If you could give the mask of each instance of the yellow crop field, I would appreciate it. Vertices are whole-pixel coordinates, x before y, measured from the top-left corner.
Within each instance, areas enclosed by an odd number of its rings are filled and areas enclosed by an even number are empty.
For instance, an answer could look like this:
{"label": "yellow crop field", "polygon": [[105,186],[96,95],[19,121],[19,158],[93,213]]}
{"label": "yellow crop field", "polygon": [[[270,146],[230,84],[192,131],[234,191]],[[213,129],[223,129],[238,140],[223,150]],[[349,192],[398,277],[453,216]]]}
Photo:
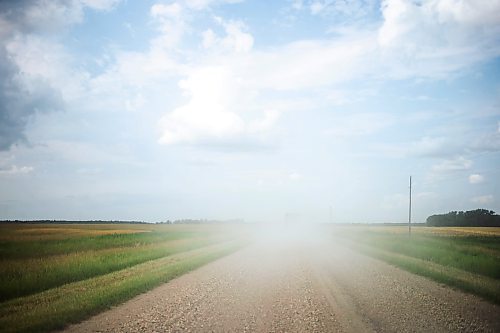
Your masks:
{"label": "yellow crop field", "polygon": [[[413,234],[428,235],[455,236],[500,236],[500,227],[436,227],[416,226],[412,226],[411,230]],[[392,234],[408,234],[408,226],[397,225],[395,226],[388,226],[372,225],[366,224],[368,225],[356,226],[350,226],[345,228],[349,230],[357,230],[355,229],[366,231],[380,232]],[[339,227],[338,229],[342,229],[343,227]]]}
{"label": "yellow crop field", "polygon": [[4,241],[27,240],[50,240],[65,239],[75,237],[88,237],[104,235],[121,234],[128,234],[145,232],[149,232],[154,229],[155,225],[131,224],[122,226],[117,224],[52,224],[48,226],[47,224],[16,224],[14,225],[0,224],[0,240]]}

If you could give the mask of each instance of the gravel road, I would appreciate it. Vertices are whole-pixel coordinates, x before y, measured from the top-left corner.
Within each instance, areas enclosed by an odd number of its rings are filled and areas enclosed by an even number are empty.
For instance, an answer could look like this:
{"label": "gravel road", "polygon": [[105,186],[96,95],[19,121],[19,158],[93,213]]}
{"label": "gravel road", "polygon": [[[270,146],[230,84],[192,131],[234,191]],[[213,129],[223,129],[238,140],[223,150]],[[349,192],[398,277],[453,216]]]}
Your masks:
{"label": "gravel road", "polygon": [[66,332],[285,332],[500,332],[500,308],[476,297],[450,288],[391,266],[378,260],[359,254],[332,242],[286,240],[280,239],[255,244],[185,275],[79,324],[68,327]]}

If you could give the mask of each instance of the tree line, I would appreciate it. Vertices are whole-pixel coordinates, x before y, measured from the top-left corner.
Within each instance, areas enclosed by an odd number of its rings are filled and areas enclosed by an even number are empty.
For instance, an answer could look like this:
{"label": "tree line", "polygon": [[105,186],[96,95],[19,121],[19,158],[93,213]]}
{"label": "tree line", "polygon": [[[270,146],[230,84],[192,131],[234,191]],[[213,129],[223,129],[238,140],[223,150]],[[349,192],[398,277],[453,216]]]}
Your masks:
{"label": "tree line", "polygon": [[440,214],[429,216],[426,221],[426,226],[434,226],[438,227],[443,226],[459,226],[482,227],[487,227],[500,226],[500,215],[497,215],[494,211],[490,210],[482,209],[475,209],[477,210],[465,211],[453,211],[446,214]]}

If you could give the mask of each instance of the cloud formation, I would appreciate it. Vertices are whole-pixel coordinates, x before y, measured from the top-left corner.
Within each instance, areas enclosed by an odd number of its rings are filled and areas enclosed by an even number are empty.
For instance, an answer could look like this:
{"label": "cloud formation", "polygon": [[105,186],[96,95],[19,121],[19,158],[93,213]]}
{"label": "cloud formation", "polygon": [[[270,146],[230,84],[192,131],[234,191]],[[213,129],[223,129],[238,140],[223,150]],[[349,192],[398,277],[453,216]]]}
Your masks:
{"label": "cloud formation", "polygon": [[0,168],[0,175],[11,175],[26,174],[31,173],[34,169],[34,168],[29,166],[25,166],[19,167],[15,165],[10,166],[12,167],[6,169]]}
{"label": "cloud formation", "polygon": [[[36,114],[64,109],[63,81],[57,82],[60,78],[62,64],[55,54],[57,54],[59,45],[49,40],[47,36],[58,33],[65,27],[82,21],[85,7],[101,10],[108,10],[117,4],[118,0],[49,1],[38,0],[6,2],[0,2],[0,150],[8,150],[13,144],[26,141],[24,131],[27,124]],[[69,77],[72,73],[62,73]]]}
{"label": "cloud formation", "polygon": [[[491,13],[500,7],[500,1],[464,1],[459,5],[452,5],[448,0],[432,0],[420,4],[404,0],[384,0],[381,5],[382,20],[377,31],[366,29],[348,30],[332,38],[309,40],[305,39],[283,44],[273,48],[257,50],[253,49],[254,39],[241,21],[229,21],[216,17],[216,23],[224,28],[225,36],[217,35],[212,28],[203,31],[201,45],[209,55],[199,63],[185,65],[200,71],[223,65],[235,80],[227,90],[219,90],[219,95],[223,94],[229,96],[237,91],[236,87],[262,95],[270,91],[288,92],[333,87],[362,78],[385,80],[411,78],[440,78],[468,67],[474,64],[500,55],[500,31],[499,20]],[[193,100],[186,106],[177,108],[162,118],[161,125],[163,132],[160,143],[170,144],[194,140],[193,129],[198,133],[197,138],[229,138],[244,131],[243,118],[240,111],[232,106],[229,112],[222,112],[222,107],[207,107],[195,116]],[[345,125],[335,133],[368,133],[386,126],[387,120],[375,114],[362,116],[370,122],[359,121],[359,115],[355,114],[350,119],[346,117],[343,121]],[[358,1],[348,4],[332,1],[313,1],[306,4],[313,15],[330,11],[341,13],[346,16],[359,12],[365,1]],[[443,149],[435,145],[441,145],[446,139],[425,138],[414,150],[436,150],[432,154],[439,155]],[[494,138],[487,138],[488,148],[485,142],[477,143],[478,149],[493,149],[497,146]],[[305,8],[303,2],[294,2],[293,7],[298,10]],[[214,78],[213,86],[221,85],[218,73]],[[196,125],[194,120],[181,119],[181,113],[187,117],[200,119]],[[173,137],[185,137],[181,140],[174,140]],[[209,57],[215,53],[218,57]]]}
{"label": "cloud formation", "polygon": [[60,94],[49,86],[45,80],[41,78],[37,78],[30,80],[29,86],[23,84],[22,75],[17,67],[10,59],[4,47],[0,47],[0,150],[7,150],[14,144],[18,142],[25,141],[24,130],[30,118],[36,113],[57,110],[61,110],[63,103]]}
{"label": "cloud formation", "polygon": [[404,0],[383,0],[381,8],[384,20],[378,32],[378,40],[383,49],[383,54],[387,61],[391,60],[396,66],[391,65],[390,73],[396,77],[405,77],[416,74],[423,77],[434,77],[453,72],[464,67],[500,55],[500,18],[497,14],[500,10],[500,0],[474,0],[453,1],[445,0],[432,0],[419,2]]}
{"label": "cloud formation", "polygon": [[163,144],[171,144],[182,143],[193,144],[215,142],[238,139],[242,136],[255,134],[267,130],[273,126],[278,117],[278,113],[272,110],[264,110],[259,117],[244,120],[241,114],[244,108],[240,102],[246,99],[244,90],[228,68],[223,66],[216,67],[204,67],[192,71],[187,79],[181,80],[179,85],[189,99],[188,103],[167,114],[161,119],[160,124],[163,133],[159,142]]}
{"label": "cloud formation", "polygon": [[[247,210],[263,216],[266,202],[281,201],[268,212],[298,201],[320,213],[333,202],[357,218],[360,211],[376,213],[382,206],[384,217],[405,212],[407,204],[406,174],[414,175],[418,212],[447,209],[458,202],[471,202],[470,190],[491,189],[490,196],[497,198],[496,173],[500,148],[500,124],[498,120],[498,78],[493,76],[499,63],[500,34],[498,14],[500,1],[444,0],[357,0],[351,1],[313,0],[273,2],[264,13],[258,1],[228,6],[233,0],[189,0],[146,2],[103,0],[34,0],[0,2],[0,157],[10,155],[14,158],[0,167],[0,175],[27,174],[32,166],[42,187],[50,187],[54,196],[67,194],[69,180],[92,193],[104,191],[156,192],[151,196],[189,198],[189,205],[181,214],[190,214],[193,206],[214,208],[217,200],[225,201],[228,191],[250,200],[241,200],[238,209],[252,201],[256,204]],[[2,179],[15,189],[25,177],[8,177]],[[474,200],[491,201],[497,209],[498,201],[480,196]],[[262,170],[262,175],[243,177],[254,170]],[[166,209],[164,203],[155,207],[161,216]],[[25,147],[14,145],[25,140],[35,144]],[[211,197],[195,201],[205,190]],[[481,182],[486,178],[489,184],[470,186]],[[97,15],[90,10],[104,11]]]}
{"label": "cloud formation", "polygon": [[482,175],[478,174],[471,174],[469,177],[469,183],[472,184],[478,184],[483,182],[484,181],[484,177]]}
{"label": "cloud formation", "polygon": [[472,165],[472,161],[468,159],[461,156],[456,158],[445,160],[437,164],[436,164],[432,167],[432,171],[436,172],[437,173],[447,173],[464,171],[470,169]]}
{"label": "cloud formation", "polygon": [[238,53],[242,53],[249,52],[252,48],[254,43],[254,39],[252,35],[246,32],[247,28],[243,22],[239,21],[226,21],[219,17],[215,17],[215,21],[225,29],[226,36],[220,37],[216,35],[212,29],[205,30],[202,34],[203,39],[202,44],[205,49],[214,49],[218,51],[232,51]]}

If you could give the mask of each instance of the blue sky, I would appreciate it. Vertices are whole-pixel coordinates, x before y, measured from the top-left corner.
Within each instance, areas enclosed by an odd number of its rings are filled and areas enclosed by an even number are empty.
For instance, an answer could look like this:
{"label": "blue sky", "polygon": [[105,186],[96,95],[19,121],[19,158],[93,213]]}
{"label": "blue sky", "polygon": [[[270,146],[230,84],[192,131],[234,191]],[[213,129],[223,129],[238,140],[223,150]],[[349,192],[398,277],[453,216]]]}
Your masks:
{"label": "blue sky", "polygon": [[407,220],[409,175],[413,175],[414,221],[422,222],[431,214],[484,207],[500,212],[500,20],[500,1],[444,0],[415,1],[397,0],[246,1],[224,0],[148,1],[92,0],[49,1],[0,2],[0,219],[119,219],[157,221],[182,218],[243,219],[250,221],[282,221],[286,213],[308,221],[328,221],[330,208],[335,222],[403,222]]}

